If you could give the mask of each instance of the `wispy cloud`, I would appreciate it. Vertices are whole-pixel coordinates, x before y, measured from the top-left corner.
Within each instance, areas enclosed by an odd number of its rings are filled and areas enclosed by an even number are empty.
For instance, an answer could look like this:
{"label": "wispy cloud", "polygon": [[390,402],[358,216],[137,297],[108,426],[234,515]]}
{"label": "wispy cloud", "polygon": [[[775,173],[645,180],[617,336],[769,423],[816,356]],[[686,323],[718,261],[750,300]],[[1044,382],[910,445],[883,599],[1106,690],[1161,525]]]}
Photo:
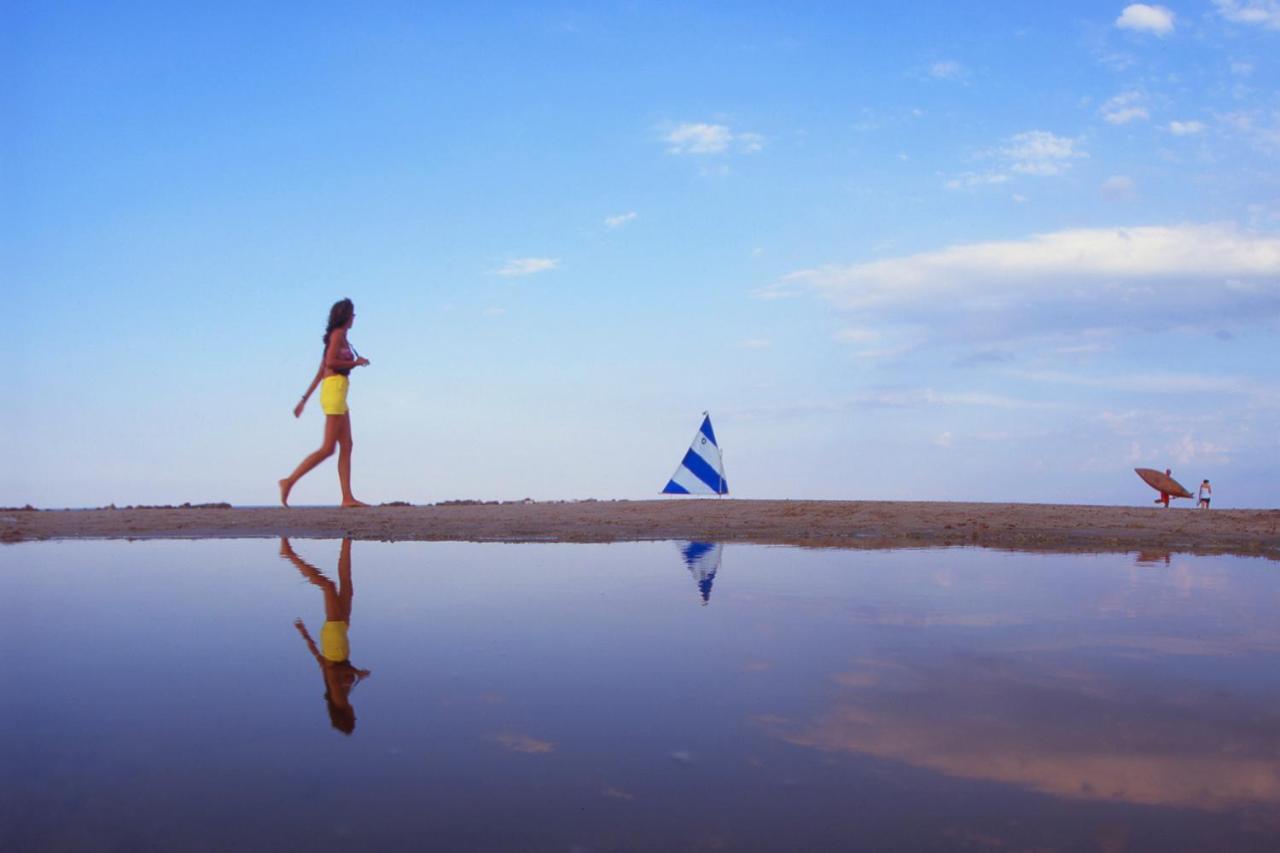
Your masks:
{"label": "wispy cloud", "polygon": [[1088,157],[1087,153],[1078,148],[1078,140],[1060,136],[1048,131],[1034,130],[1014,135],[993,153],[1008,162],[1010,170],[1020,174],[1040,176],[1051,176],[1061,174],[1069,168],[1073,160]]}
{"label": "wispy cloud", "polygon": [[1219,13],[1223,18],[1234,23],[1238,23],[1261,26],[1270,29],[1280,30],[1280,0],[1213,0]]}
{"label": "wispy cloud", "polygon": [[1024,240],[962,244],[931,252],[850,265],[833,265],[797,271],[756,293],[765,299],[812,294],[860,327],[912,328],[934,342],[977,343],[1096,332],[1107,329],[1155,331],[1186,327],[1189,319],[1219,327],[1275,316],[1280,310],[1280,238],[1250,234],[1231,225],[1213,224],[1101,229],[1075,229],[1036,235]]}
{"label": "wispy cloud", "polygon": [[865,344],[877,341],[882,337],[882,332],[873,329],[858,327],[848,327],[838,330],[835,334],[835,339],[842,342],[861,344]]}
{"label": "wispy cloud", "polygon": [[968,70],[960,63],[953,60],[941,60],[932,63],[928,72],[930,77],[941,80],[962,80],[968,78]]}
{"label": "wispy cloud", "polygon": [[744,153],[755,153],[761,151],[764,146],[764,137],[758,133],[744,132],[735,135],[734,139],[739,150]]}
{"label": "wispy cloud", "polygon": [[1143,4],[1132,4],[1125,7],[1120,16],[1116,19],[1115,24],[1118,28],[1151,33],[1161,37],[1168,35],[1175,29],[1175,13],[1163,6]]}
{"label": "wispy cloud", "polygon": [[749,132],[736,132],[726,125],[721,124],[685,122],[676,126],[665,134],[664,139],[669,153],[680,155],[714,155],[735,151],[741,153],[754,153],[763,149],[764,139],[760,134]]}
{"label": "wispy cloud", "polygon": [[503,732],[494,736],[494,740],[510,751],[532,754],[543,754],[552,752],[557,748],[555,743],[535,738],[523,733],[513,732]]}
{"label": "wispy cloud", "polygon": [[1253,146],[1268,153],[1280,152],[1280,111],[1269,113],[1259,110],[1242,110],[1219,116],[1222,126],[1238,133],[1240,137]]}
{"label": "wispy cloud", "polygon": [[1169,132],[1177,136],[1195,135],[1202,132],[1205,128],[1204,124],[1199,121],[1192,120],[1186,121],[1179,121],[1176,120],[1169,122],[1168,127]]}
{"label": "wispy cloud", "polygon": [[556,269],[559,265],[559,259],[538,257],[529,257],[509,260],[501,267],[495,271],[496,275],[507,277],[520,277]]}
{"label": "wispy cloud", "polygon": [[[1011,136],[998,146],[980,152],[977,158],[1001,161],[999,167],[982,171],[966,171],[946,180],[944,186],[950,190],[963,190],[1008,183],[1016,175],[1043,177],[1059,175],[1067,171],[1075,160],[1085,158],[1089,155],[1079,148],[1079,140],[1042,130],[1030,130]],[[1026,199],[1014,197],[1018,202]]]}
{"label": "wispy cloud", "polygon": [[949,179],[945,182],[946,188],[951,190],[972,189],[977,187],[995,185],[1005,183],[1010,180],[1010,175],[1000,172],[965,172],[953,178]]}
{"label": "wispy cloud", "polygon": [[1129,176],[1118,175],[1109,177],[1102,182],[1100,189],[1103,198],[1112,201],[1124,201],[1131,200],[1136,197],[1136,184]]}
{"label": "wispy cloud", "polygon": [[1027,399],[1006,395],[966,391],[939,391],[926,387],[922,388],[890,388],[869,390],[842,397],[826,397],[815,400],[793,400],[782,403],[725,411],[737,418],[769,420],[847,412],[851,410],[910,410],[967,408],[1009,410],[1060,411],[1071,407],[1059,402]]}
{"label": "wispy cloud", "polygon": [[1063,384],[1118,392],[1177,395],[1196,394],[1215,394],[1243,396],[1267,399],[1280,397],[1280,386],[1268,385],[1245,377],[1197,373],[1150,372],[1100,375],[1049,370],[1034,371],[1009,370],[1004,373],[1010,377],[1041,384]]}
{"label": "wispy cloud", "polygon": [[635,220],[638,215],[634,210],[623,213],[609,216],[604,219],[604,225],[610,229],[617,229],[622,227]]}
{"label": "wispy cloud", "polygon": [[1145,104],[1145,96],[1136,91],[1127,91],[1113,97],[1104,103],[1099,111],[1105,120],[1111,124],[1122,125],[1137,120],[1145,120],[1150,116]]}

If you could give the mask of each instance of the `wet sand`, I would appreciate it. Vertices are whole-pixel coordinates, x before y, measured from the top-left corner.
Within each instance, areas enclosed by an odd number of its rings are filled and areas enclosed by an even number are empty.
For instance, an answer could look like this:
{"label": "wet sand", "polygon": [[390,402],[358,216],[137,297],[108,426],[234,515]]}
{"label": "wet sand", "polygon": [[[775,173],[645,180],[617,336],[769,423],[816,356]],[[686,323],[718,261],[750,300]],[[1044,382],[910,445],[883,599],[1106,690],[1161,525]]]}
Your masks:
{"label": "wet sand", "polygon": [[1102,552],[1142,552],[1154,559],[1173,552],[1224,553],[1280,559],[1280,510],[1198,510],[1193,508],[1123,507],[996,503],[730,500],[600,501],[369,507],[364,509],[195,507],[74,510],[0,510],[0,541],[9,543],[53,539],[230,538],[276,537],[333,538],[346,536],[369,540],[416,540],[600,542],[682,539],[849,548],[924,547],[975,545],[1005,549]]}

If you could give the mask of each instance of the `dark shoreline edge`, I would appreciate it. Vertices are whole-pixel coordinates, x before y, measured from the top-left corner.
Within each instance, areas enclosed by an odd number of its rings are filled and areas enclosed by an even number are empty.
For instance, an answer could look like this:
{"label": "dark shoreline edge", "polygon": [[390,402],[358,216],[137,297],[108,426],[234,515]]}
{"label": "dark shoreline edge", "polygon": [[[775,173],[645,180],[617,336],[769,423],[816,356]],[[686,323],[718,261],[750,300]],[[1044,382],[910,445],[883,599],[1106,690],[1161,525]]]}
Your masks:
{"label": "dark shoreline edge", "polygon": [[78,510],[0,510],[0,543],[82,539],[163,539],[296,537],[402,541],[541,542],[607,543],[628,541],[693,540],[850,549],[981,547],[1003,550],[1096,553],[1138,552],[1156,559],[1174,553],[1225,554],[1280,560],[1280,510],[1209,510],[1031,504],[859,501],[764,501],[708,499],[704,500],[481,503],[370,507],[366,509],[193,507]]}

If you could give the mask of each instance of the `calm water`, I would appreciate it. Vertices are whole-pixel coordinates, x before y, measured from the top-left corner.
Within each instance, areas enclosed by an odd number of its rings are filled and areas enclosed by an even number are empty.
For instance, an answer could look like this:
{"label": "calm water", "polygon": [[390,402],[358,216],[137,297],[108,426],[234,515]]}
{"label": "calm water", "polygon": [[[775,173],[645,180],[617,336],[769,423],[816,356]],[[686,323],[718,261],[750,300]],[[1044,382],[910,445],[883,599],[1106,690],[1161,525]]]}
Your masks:
{"label": "calm water", "polygon": [[1280,564],[1220,557],[1022,555],[970,549],[870,552],[659,543],[572,545],[294,541],[286,558],[278,541],[39,542],[0,548],[0,644],[5,676],[0,692],[0,847],[6,850],[267,849],[797,850],[992,849],[1173,850],[1280,849]]}

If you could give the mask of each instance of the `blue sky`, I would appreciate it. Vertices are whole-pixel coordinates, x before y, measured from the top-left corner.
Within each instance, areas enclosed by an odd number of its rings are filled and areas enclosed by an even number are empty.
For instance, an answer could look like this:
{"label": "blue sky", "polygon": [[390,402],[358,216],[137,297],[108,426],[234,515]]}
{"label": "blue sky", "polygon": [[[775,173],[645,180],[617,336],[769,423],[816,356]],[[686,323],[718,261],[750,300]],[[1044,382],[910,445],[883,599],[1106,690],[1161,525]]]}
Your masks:
{"label": "blue sky", "polygon": [[[276,481],[319,442],[322,416],[315,405],[297,422],[289,412],[315,371],[328,305],[346,295],[358,305],[352,341],[374,363],[352,377],[356,493],[367,500],[642,498],[658,492],[708,408],[713,414],[733,492],[740,497],[1003,500],[1141,504],[1150,498],[1131,468],[1168,466],[1188,486],[1210,477],[1220,506],[1279,506],[1280,323],[1280,1],[1155,4],[1106,3],[696,4],[228,4],[179,12],[163,4],[6,4],[3,18],[0,273],[16,316],[0,342],[10,381],[0,504],[59,506],[220,500],[271,504]],[[338,493],[332,462],[298,484],[295,503],[335,503]]]}

